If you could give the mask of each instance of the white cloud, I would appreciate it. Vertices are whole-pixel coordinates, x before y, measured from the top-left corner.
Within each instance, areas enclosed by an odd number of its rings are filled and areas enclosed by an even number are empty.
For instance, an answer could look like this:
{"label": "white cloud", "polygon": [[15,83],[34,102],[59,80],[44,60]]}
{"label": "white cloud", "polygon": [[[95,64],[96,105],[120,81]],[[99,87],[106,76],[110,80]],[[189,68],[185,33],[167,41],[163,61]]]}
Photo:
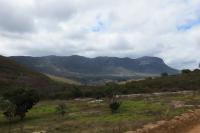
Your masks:
{"label": "white cloud", "polygon": [[200,60],[200,52],[198,51],[200,48],[200,0],[143,0],[83,0],[29,0],[0,0],[0,53],[7,56],[14,55],[28,55],[39,56],[56,54],[57,55],[67,55],[78,54],[91,57],[100,56],[108,56],[129,57],[134,58],[142,56],[157,56],[162,58],[170,65],[177,68],[195,68]]}

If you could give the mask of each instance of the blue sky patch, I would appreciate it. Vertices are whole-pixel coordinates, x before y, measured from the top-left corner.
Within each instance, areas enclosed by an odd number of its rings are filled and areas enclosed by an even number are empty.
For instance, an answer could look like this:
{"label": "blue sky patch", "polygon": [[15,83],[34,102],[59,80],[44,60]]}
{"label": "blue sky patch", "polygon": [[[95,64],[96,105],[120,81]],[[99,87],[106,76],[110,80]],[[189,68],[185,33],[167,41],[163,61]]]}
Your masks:
{"label": "blue sky patch", "polygon": [[94,26],[92,28],[93,33],[94,32],[98,32],[105,31],[107,26],[106,25],[106,24],[99,20],[98,20]]}
{"label": "blue sky patch", "polygon": [[194,20],[192,20],[188,22],[177,26],[177,30],[180,31],[185,31],[189,30],[195,26],[200,25],[200,17]]}

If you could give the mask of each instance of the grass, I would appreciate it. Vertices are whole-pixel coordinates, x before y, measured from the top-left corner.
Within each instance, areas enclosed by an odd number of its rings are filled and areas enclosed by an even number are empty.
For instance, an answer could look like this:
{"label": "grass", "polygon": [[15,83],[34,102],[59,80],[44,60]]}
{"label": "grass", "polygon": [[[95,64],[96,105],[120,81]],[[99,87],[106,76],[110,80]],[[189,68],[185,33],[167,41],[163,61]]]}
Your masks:
{"label": "grass", "polygon": [[52,75],[46,74],[49,78],[57,82],[65,83],[77,85],[81,85],[81,83],[77,81],[71,79],[63,78],[65,77],[60,77]]}
{"label": "grass", "polygon": [[[118,133],[138,128],[147,123],[165,119],[169,119],[186,111],[191,108],[184,108],[184,107],[176,109],[172,107],[170,103],[175,100],[179,101],[183,101],[186,103],[194,104],[198,104],[200,100],[200,95],[190,96],[192,95],[175,95],[171,96],[157,96],[146,98],[127,98],[119,99],[123,102],[116,114],[112,114],[109,108],[108,101],[106,98],[102,103],[92,103],[86,100],[73,100],[63,101],[66,103],[68,110],[68,114],[64,117],[60,117],[56,112],[56,106],[59,101],[42,101],[36,105],[33,109],[28,112],[26,118],[23,123],[24,125],[24,133],[29,133],[35,131],[41,131],[45,130],[49,133],[91,133],[107,133],[114,132]],[[0,117],[0,131],[4,133],[8,132],[9,125],[7,121],[2,114]],[[20,133],[20,122],[15,121],[12,125],[12,132]]]}

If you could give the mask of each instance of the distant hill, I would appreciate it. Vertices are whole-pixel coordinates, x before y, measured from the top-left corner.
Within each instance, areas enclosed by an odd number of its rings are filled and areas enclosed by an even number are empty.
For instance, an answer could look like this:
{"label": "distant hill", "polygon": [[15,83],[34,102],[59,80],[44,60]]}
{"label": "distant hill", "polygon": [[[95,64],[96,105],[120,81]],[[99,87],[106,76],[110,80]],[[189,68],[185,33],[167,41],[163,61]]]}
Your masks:
{"label": "distant hill", "polygon": [[21,64],[26,66],[31,69],[36,71],[60,77],[75,79],[86,83],[93,82],[93,83],[98,82],[105,82],[109,80],[117,80],[138,79],[148,76],[154,76],[159,75],[164,72],[166,72],[169,74],[177,74],[179,70],[176,70],[166,65],[162,59],[155,57],[145,57],[134,59],[128,58],[106,57],[87,58],[82,56],[72,55],[74,56],[48,56],[40,57],[18,56],[14,56],[10,58]]}
{"label": "distant hill", "polygon": [[34,71],[28,68],[18,64],[13,60],[9,58],[1,56],[0,57],[0,94],[1,94],[6,91],[18,88],[27,88],[36,89],[41,95],[46,96],[51,93],[52,93],[58,89],[58,85],[45,75]]}

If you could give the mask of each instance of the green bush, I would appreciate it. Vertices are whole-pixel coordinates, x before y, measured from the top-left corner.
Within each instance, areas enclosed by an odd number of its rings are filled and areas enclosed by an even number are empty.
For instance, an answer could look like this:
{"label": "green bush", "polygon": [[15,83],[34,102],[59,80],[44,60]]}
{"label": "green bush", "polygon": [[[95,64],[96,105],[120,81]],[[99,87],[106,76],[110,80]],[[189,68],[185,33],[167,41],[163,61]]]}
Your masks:
{"label": "green bush", "polygon": [[111,110],[112,113],[116,113],[121,105],[121,103],[117,101],[112,101],[114,102],[111,102],[109,106]]}

